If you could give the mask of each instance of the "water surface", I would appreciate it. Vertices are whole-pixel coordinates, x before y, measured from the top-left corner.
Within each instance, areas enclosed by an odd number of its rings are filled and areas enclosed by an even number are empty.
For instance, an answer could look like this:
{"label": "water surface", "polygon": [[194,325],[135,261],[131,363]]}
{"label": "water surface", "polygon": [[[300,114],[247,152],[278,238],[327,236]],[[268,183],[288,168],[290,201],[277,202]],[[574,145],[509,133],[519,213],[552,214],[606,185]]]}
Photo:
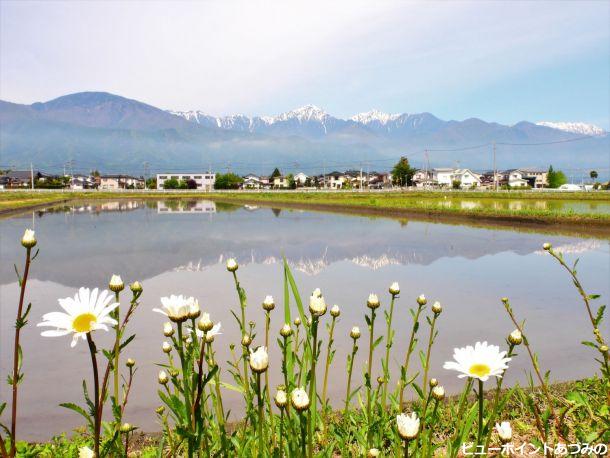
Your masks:
{"label": "water surface", "polygon": [[[25,380],[21,386],[20,423],[22,437],[40,440],[82,424],[75,413],[58,407],[59,402],[81,401],[81,380],[91,378],[88,350],[83,343],[70,350],[70,338],[43,338],[34,326],[44,313],[58,309],[57,298],[73,295],[79,286],[104,287],[113,273],[121,274],[125,281],[141,280],[145,289],[141,304],[130,326],[137,336],[126,353],[137,360],[139,367],[126,419],[147,431],[159,430],[153,411],[158,404],[155,363],[165,362],[161,349],[163,316],[152,312],[162,295],[177,294],[195,295],[214,321],[222,321],[223,334],[216,339],[217,360],[222,362],[222,380],[230,381],[224,361],[230,358],[228,345],[239,341],[238,328],[229,310],[240,307],[230,276],[223,265],[229,255],[239,260],[239,278],[248,295],[247,317],[257,322],[258,336],[263,336],[263,313],[260,304],[266,294],[273,294],[279,306],[272,314],[272,328],[275,336],[283,323],[282,254],[288,259],[303,297],[319,286],[330,304],[340,304],[342,313],[336,328],[337,351],[328,394],[339,406],[345,391],[345,363],[350,341],[347,336],[352,326],[359,325],[365,334],[366,299],[371,291],[379,294],[384,309],[389,305],[388,285],[397,280],[403,289],[395,309],[396,340],[391,359],[402,362],[411,325],[408,309],[422,292],[445,307],[438,324],[440,333],[433,353],[431,374],[452,392],[463,386],[454,374],[443,370],[442,363],[451,357],[453,347],[485,340],[501,345],[512,327],[498,299],[508,295],[519,318],[526,318],[531,340],[545,369],[551,369],[554,381],[589,376],[594,367],[591,351],[579,344],[591,333],[582,305],[567,275],[541,249],[542,242],[551,241],[571,261],[580,258],[579,273],[587,290],[609,297],[609,247],[608,240],[478,228],[448,224],[218,204],[207,201],[133,201],[99,202],[51,209],[0,220],[0,370],[3,378],[8,373],[18,289],[12,263],[22,264],[24,251],[18,242],[25,227],[35,227],[41,253],[33,265],[26,300],[33,303],[29,326],[23,332]],[[523,382],[527,362],[524,354],[513,361],[507,376],[509,383]],[[270,375],[274,386],[281,381],[278,349],[272,346]],[[226,404],[237,417],[241,412],[241,402],[234,393],[226,391]],[[355,376],[361,374],[368,351],[365,337],[357,356]],[[101,345],[109,344],[111,336],[98,331],[95,337]],[[377,331],[382,334],[386,325],[380,312]],[[1,398],[9,397],[5,384],[1,384]],[[424,324],[422,336],[429,330]]]}

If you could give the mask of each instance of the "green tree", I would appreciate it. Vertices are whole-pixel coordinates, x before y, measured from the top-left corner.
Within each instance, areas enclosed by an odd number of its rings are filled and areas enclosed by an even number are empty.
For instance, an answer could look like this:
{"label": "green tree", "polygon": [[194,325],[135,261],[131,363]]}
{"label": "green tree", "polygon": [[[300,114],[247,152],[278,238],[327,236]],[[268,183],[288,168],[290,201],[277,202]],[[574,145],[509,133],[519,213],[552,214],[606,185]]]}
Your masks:
{"label": "green tree", "polygon": [[151,177],[153,178],[148,178],[146,181],[146,188],[149,189],[156,189],[157,185],[157,181],[156,177]]}
{"label": "green tree", "polygon": [[293,175],[292,174],[288,174],[286,178],[288,183],[288,188],[291,189],[296,189],[297,185]]}
{"label": "green tree", "polygon": [[272,179],[281,176],[281,173],[277,167],[276,167],[272,173],[270,178]]}
{"label": "green tree", "polygon": [[175,178],[171,178],[169,179],[164,181],[163,186],[164,189],[178,189],[179,187],[179,181]]}
{"label": "green tree", "polygon": [[392,180],[394,184],[401,186],[410,186],[412,182],[412,178],[416,170],[410,166],[408,159],[405,157],[401,157],[399,161],[395,165],[392,171]]}
{"label": "green tree", "polygon": [[596,180],[598,177],[598,172],[594,170],[593,169],[590,173],[590,178],[594,180]]}
{"label": "green tree", "polygon": [[553,169],[552,164],[549,168],[547,176],[547,180],[549,188],[558,188],[564,184],[568,181],[565,175],[562,171],[557,171]]}
{"label": "green tree", "polygon": [[231,173],[225,174],[217,174],[214,186],[215,189],[235,189],[239,188],[239,185],[244,181],[241,177],[235,174]]}
{"label": "green tree", "polygon": [[460,189],[461,187],[461,180],[453,180],[452,183],[452,188],[455,189]]}

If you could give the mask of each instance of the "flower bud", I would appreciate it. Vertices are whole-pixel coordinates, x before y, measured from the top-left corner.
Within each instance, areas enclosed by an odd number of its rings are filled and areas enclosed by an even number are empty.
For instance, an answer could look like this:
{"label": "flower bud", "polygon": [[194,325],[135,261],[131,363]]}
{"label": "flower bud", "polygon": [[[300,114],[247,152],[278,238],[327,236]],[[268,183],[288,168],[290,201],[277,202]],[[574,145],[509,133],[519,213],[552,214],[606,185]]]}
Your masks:
{"label": "flower bud", "polygon": [[432,397],[438,401],[442,400],[445,396],[445,391],[443,387],[441,386],[437,386],[432,389]]}
{"label": "flower bud", "polygon": [[123,423],[120,428],[120,431],[123,433],[127,433],[132,431],[133,427],[128,423]]}
{"label": "flower bud", "polygon": [[353,339],[358,339],[360,336],[361,335],[359,327],[355,326],[351,329],[350,336]]}
{"label": "flower bud", "polygon": [[372,309],[375,309],[379,307],[380,303],[378,298],[376,294],[370,294],[367,301],[367,306]]}
{"label": "flower bud", "polygon": [[435,301],[431,308],[432,312],[436,315],[439,315],[442,311],[442,307],[440,303],[441,302]]}
{"label": "flower bud", "polygon": [[170,344],[166,341],[164,341],[162,345],[162,349],[164,353],[168,354],[171,352],[172,348]]}
{"label": "flower bud", "polygon": [[417,303],[421,306],[423,306],[427,304],[427,300],[423,293],[417,297]]}
{"label": "flower bud", "polygon": [[247,334],[245,334],[242,338],[241,344],[246,347],[250,347],[248,346],[250,345],[252,340],[250,336]]}
{"label": "flower bud", "polygon": [[312,315],[317,316],[321,316],[325,314],[327,308],[324,297],[320,294],[315,292],[320,290],[317,290],[310,296],[309,309]]}
{"label": "flower bud", "polygon": [[170,337],[174,334],[174,330],[171,323],[170,322],[166,322],[163,326],[163,332],[165,337]]}
{"label": "flower bud", "polygon": [[367,458],[376,458],[381,456],[380,451],[376,448],[372,448],[368,450],[367,454]]}
{"label": "flower bud", "polygon": [[238,267],[238,265],[235,259],[233,258],[229,258],[226,263],[226,267],[229,272],[233,272],[237,271]]}
{"label": "flower bud", "polygon": [[601,345],[599,348],[600,352],[605,353],[606,353],[610,350],[609,349],[607,345]]}
{"label": "flower bud", "polygon": [[312,317],[310,316],[309,315],[306,319],[306,325],[307,327],[311,327],[312,325]]}
{"label": "flower bud", "polygon": [[303,411],[309,408],[310,401],[308,395],[304,388],[300,387],[292,391],[291,396],[291,402],[294,408],[299,411]]}
{"label": "flower bud", "polygon": [[267,295],[264,300],[262,304],[263,309],[268,312],[272,311],[275,307],[274,299],[271,295]]}
{"label": "flower bud", "polygon": [[397,427],[399,434],[402,439],[407,441],[415,439],[419,433],[420,421],[416,414],[412,413],[411,415],[399,414],[396,419],[397,421]]}
{"label": "flower bud", "polygon": [[543,248],[545,251],[549,251],[552,247],[552,245],[550,243],[546,242],[543,244]]}
{"label": "flower bud", "polygon": [[21,242],[22,246],[29,249],[33,247],[37,244],[37,241],[35,237],[35,231],[30,229],[26,229],[22,237]]}
{"label": "flower bud", "polygon": [[165,407],[164,406],[160,406],[156,408],[155,411],[157,414],[162,415],[164,413],[165,409]]}
{"label": "flower bud", "polygon": [[133,293],[143,292],[143,288],[140,282],[136,281],[130,285],[130,288]]}
{"label": "flower bud", "polygon": [[201,312],[200,306],[198,300],[192,297],[190,297],[187,301],[187,318],[190,319],[194,320],[200,316]]}
{"label": "flower bud", "polygon": [[109,289],[114,292],[117,293],[123,290],[124,288],[124,284],[120,276],[119,275],[115,275],[113,274],[109,283]]}
{"label": "flower bud", "polygon": [[293,332],[290,326],[290,324],[286,323],[282,326],[282,327],[280,331],[280,335],[285,338],[290,336]]}
{"label": "flower bud", "polygon": [[158,382],[163,385],[165,385],[168,383],[169,379],[167,374],[165,371],[161,370],[158,375]]}
{"label": "flower bud", "polygon": [[385,380],[383,376],[378,376],[377,379],[377,383],[379,384],[383,384]]}
{"label": "flower bud", "polygon": [[213,327],[213,322],[211,321],[209,313],[203,313],[200,320],[198,321],[197,326],[199,330],[203,332],[207,332],[211,330]]}
{"label": "flower bud", "polygon": [[252,371],[256,373],[261,373],[267,370],[269,363],[269,359],[266,347],[260,346],[254,351],[250,348],[250,357],[249,361]]}
{"label": "flower bud", "polygon": [[501,299],[502,303],[507,304],[509,300],[508,297],[502,297]]}
{"label": "flower bud", "polygon": [[432,388],[436,387],[438,384],[438,380],[435,378],[431,378],[429,382],[429,386]]}
{"label": "flower bud", "polygon": [[508,339],[509,343],[516,346],[521,344],[523,340],[522,333],[517,329],[514,330],[514,331],[509,334]]}
{"label": "flower bud", "polygon": [[169,374],[173,377],[177,377],[179,374],[180,373],[178,369],[174,368],[170,368],[172,369],[169,369]]}
{"label": "flower bud", "polygon": [[134,367],[136,362],[135,361],[134,359],[130,358],[128,358],[126,362],[126,366],[129,368]]}
{"label": "flower bud", "polygon": [[322,294],[320,288],[316,288],[312,293],[313,296],[318,297],[322,297]]}
{"label": "flower bud", "polygon": [[300,317],[297,316],[294,320],[295,327],[296,325],[297,327],[301,325],[301,321]]}
{"label": "flower bud", "polygon": [[330,311],[331,316],[335,318],[339,316],[340,314],[340,309],[338,305],[333,305]]}
{"label": "flower bud", "polygon": [[281,409],[285,407],[286,407],[287,403],[288,403],[287,394],[285,390],[280,388],[279,387],[274,398],[276,406]]}
{"label": "flower bud", "polygon": [[205,336],[205,342],[208,343],[213,343],[215,338],[215,335],[212,333],[206,333]]}
{"label": "flower bud", "polygon": [[389,288],[389,290],[390,294],[394,296],[399,294],[400,292],[400,288],[398,283],[397,282],[393,282]]}

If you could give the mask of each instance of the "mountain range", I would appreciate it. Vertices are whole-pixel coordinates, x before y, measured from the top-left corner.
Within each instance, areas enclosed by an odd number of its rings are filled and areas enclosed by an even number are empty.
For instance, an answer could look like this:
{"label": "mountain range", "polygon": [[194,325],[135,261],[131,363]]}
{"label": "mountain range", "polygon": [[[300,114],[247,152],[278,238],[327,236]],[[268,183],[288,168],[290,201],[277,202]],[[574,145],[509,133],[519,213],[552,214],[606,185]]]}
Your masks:
{"label": "mountain range", "polygon": [[511,126],[472,118],[461,121],[444,121],[429,113],[389,114],[374,110],[344,119],[333,116],[312,104],[274,116],[212,116],[201,111],[177,111],[165,110],[134,100],[103,92],[83,92],[64,96],[47,102],[28,105],[0,101],[0,168],[11,166],[22,168],[32,162],[36,168],[52,171],[60,170],[69,160],[75,169],[85,171],[95,168],[107,173],[142,173],[145,161],[149,171],[198,169],[231,170],[243,173],[268,173],[276,165],[286,171],[319,172],[323,169],[344,169],[364,166],[380,170],[388,170],[399,156],[407,155],[416,167],[428,160],[431,166],[460,166],[486,170],[492,166],[491,143],[496,142],[497,166],[501,168],[532,166],[547,167],[551,163],[556,167],[607,167],[610,138],[602,128],[584,123],[533,122],[523,121]]}

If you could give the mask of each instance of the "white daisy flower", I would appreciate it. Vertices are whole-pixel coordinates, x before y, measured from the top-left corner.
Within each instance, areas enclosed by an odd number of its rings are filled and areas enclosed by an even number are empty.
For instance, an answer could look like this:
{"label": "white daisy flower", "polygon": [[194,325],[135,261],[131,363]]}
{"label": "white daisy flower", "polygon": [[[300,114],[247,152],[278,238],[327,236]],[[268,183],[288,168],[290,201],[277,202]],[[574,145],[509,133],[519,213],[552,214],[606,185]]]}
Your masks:
{"label": "white daisy flower", "polygon": [[512,359],[506,357],[507,351],[500,351],[499,347],[494,345],[488,345],[487,342],[477,342],[474,347],[470,346],[463,348],[455,348],[453,357],[455,361],[449,361],[444,364],[443,368],[460,372],[459,378],[468,377],[476,378],[484,382],[488,380],[491,376],[501,377],[503,373],[508,367],[507,362]]}
{"label": "white daisy flower", "polygon": [[512,429],[510,424],[508,421],[504,421],[500,423],[496,423],[495,428],[501,441],[504,443],[510,442],[512,438]]}
{"label": "white daisy flower", "polygon": [[152,310],[168,317],[171,321],[178,322],[182,322],[188,319],[189,314],[193,298],[187,298],[182,295],[172,295],[169,297],[161,297],[162,309],[156,308]]}
{"label": "white daisy flower", "polygon": [[[222,333],[220,332],[221,328],[221,323],[219,322],[215,324],[214,324],[212,328],[210,330],[206,332],[206,339],[212,339],[217,335],[221,335]],[[196,333],[199,338],[201,338],[204,336],[204,332],[200,329],[196,329]]]}
{"label": "white daisy flower", "polygon": [[97,288],[91,290],[83,287],[79,289],[78,293],[73,297],[58,299],[59,304],[65,312],[51,312],[42,316],[43,321],[36,326],[43,327],[52,327],[57,329],[44,331],[40,335],[47,337],[53,337],[62,336],[74,333],[72,340],[71,347],[75,346],[79,337],[86,341],[86,334],[99,329],[108,331],[107,325],[116,326],[118,322],[109,315],[119,304],[113,301],[113,296],[106,290],[99,293]]}

